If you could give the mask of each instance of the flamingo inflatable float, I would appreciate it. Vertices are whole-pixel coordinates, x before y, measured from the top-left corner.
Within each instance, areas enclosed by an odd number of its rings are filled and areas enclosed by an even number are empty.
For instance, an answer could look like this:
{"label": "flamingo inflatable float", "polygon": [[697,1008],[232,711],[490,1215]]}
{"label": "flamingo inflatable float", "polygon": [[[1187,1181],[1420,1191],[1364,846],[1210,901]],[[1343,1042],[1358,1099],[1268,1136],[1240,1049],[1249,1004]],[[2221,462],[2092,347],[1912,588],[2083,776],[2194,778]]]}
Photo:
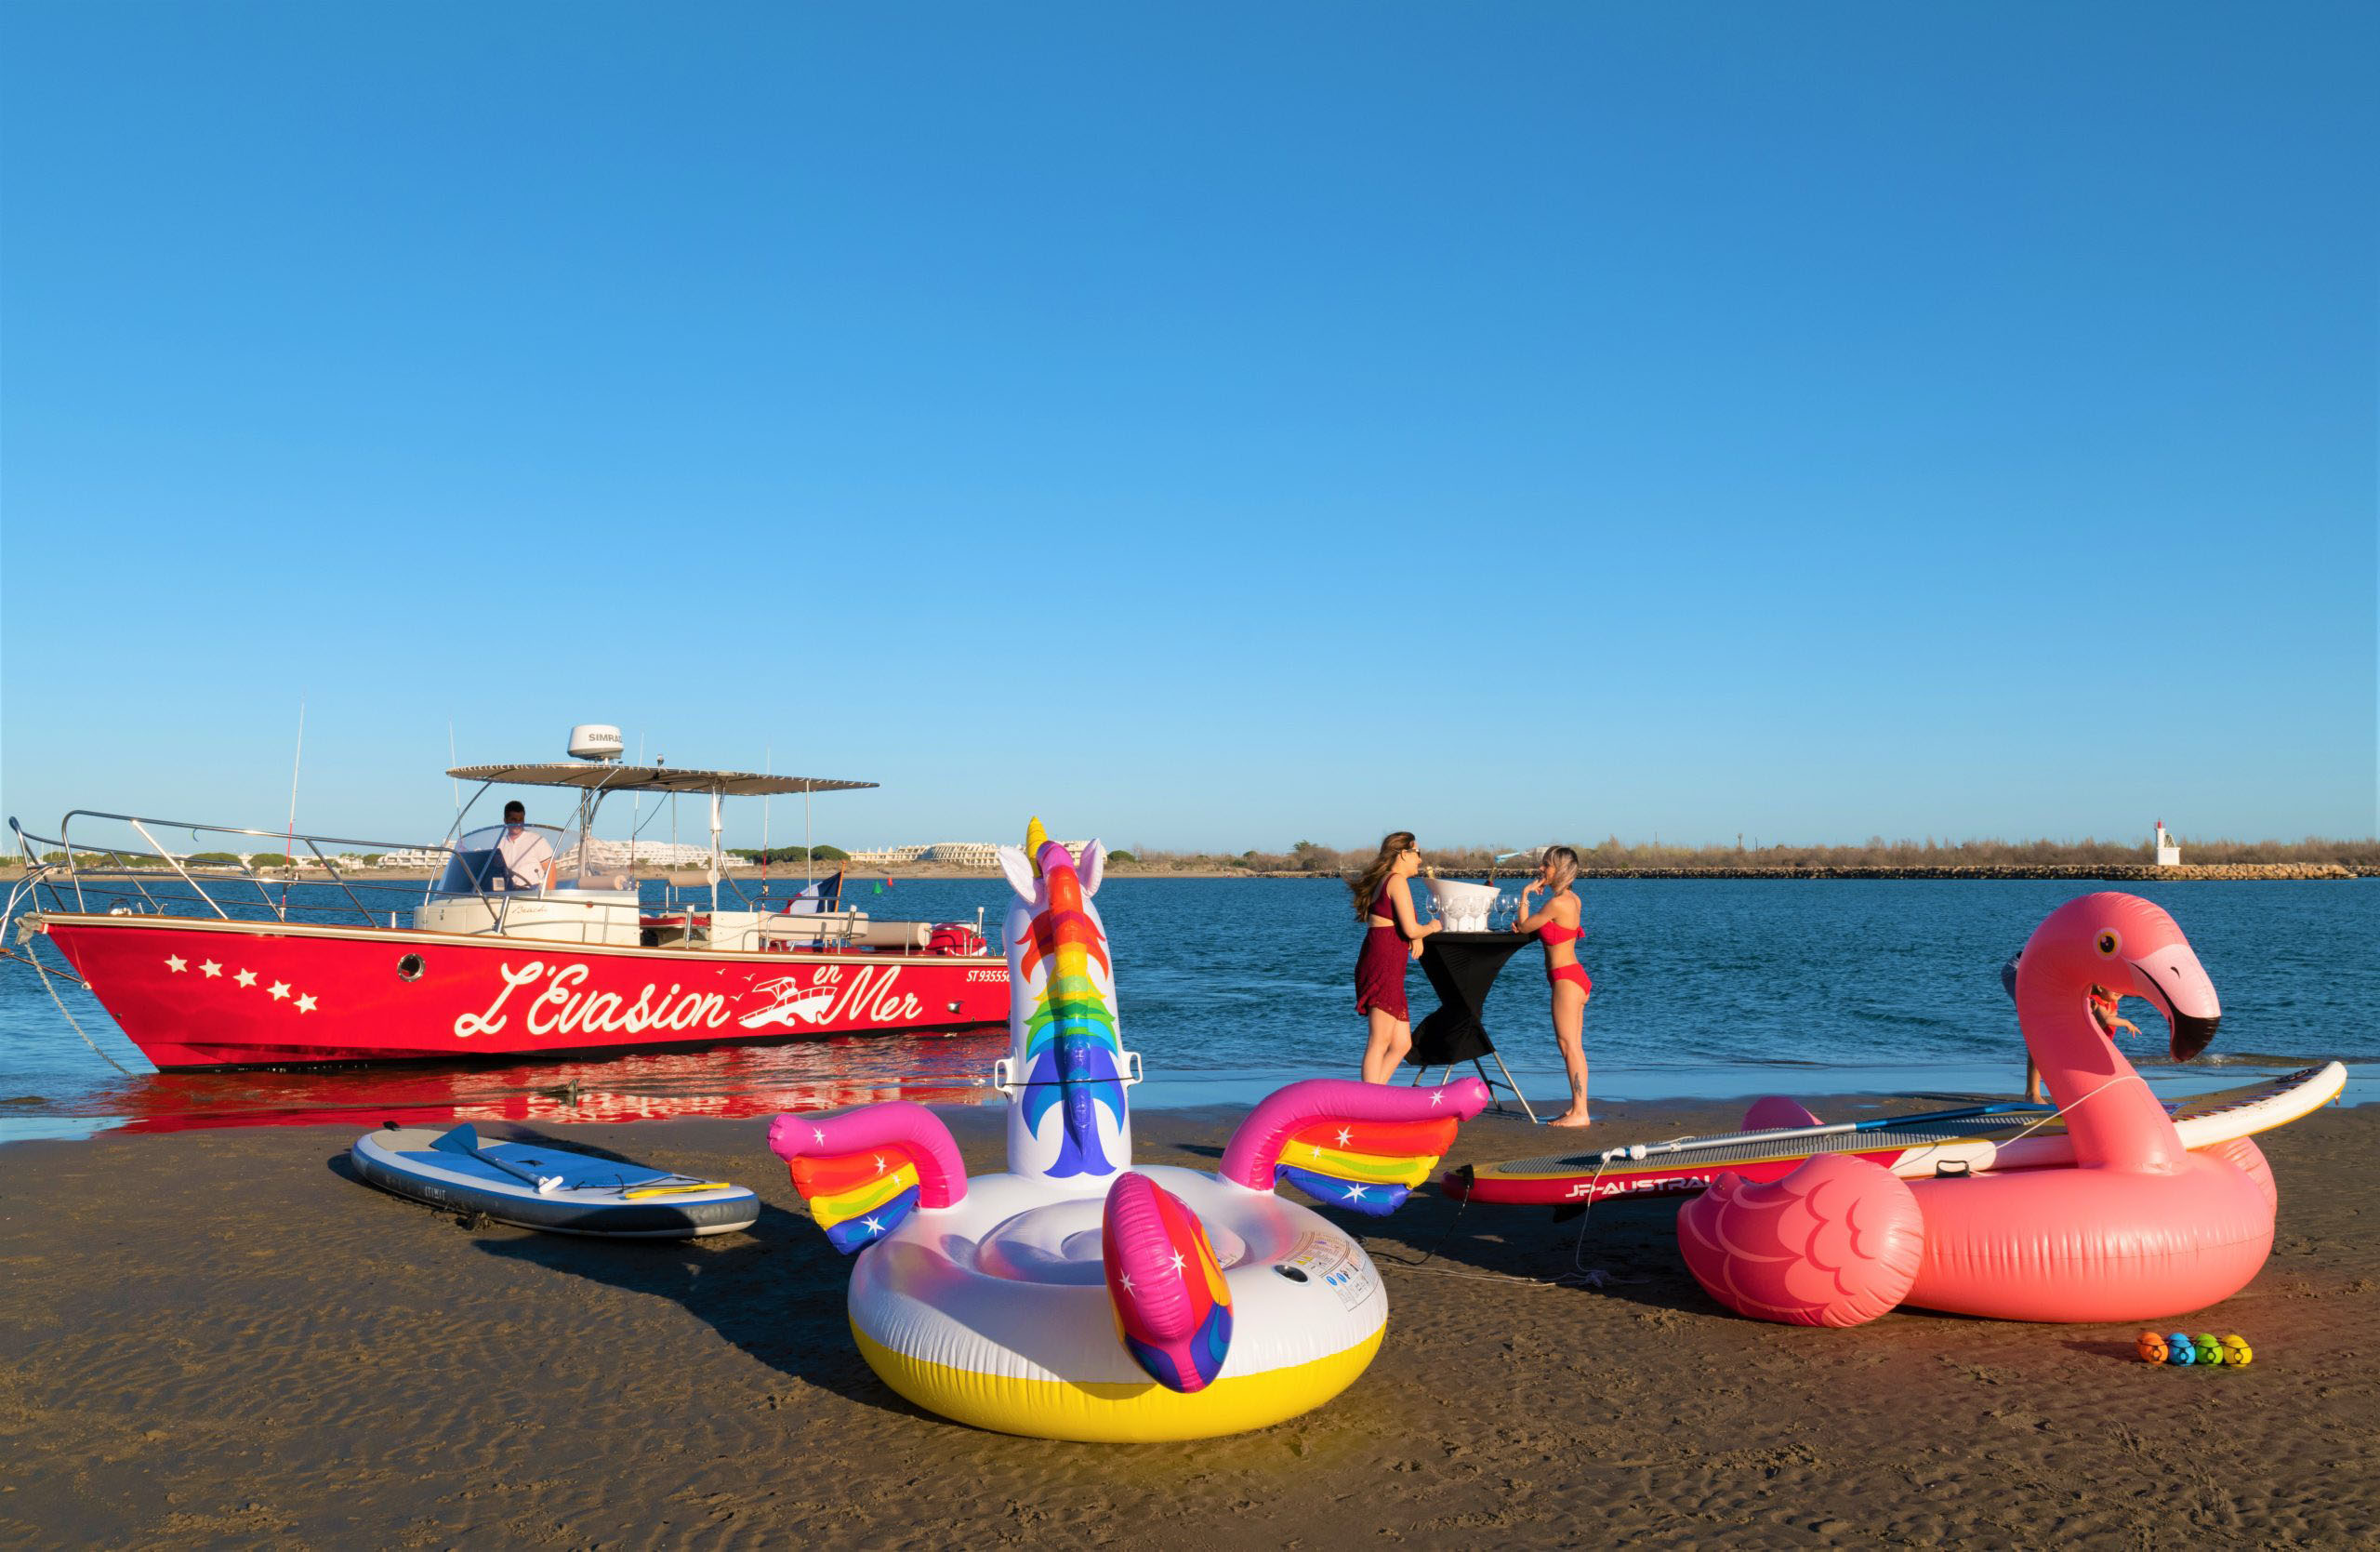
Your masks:
{"label": "flamingo inflatable float", "polygon": [[1233,1134],[1215,1174],[1176,1168],[1131,1169],[1128,1090],[1139,1065],[1119,1041],[1108,939],[1095,907],[1104,854],[1094,841],[1078,860],[1033,821],[1024,851],[999,850],[1016,897],[1006,919],[1012,1043],[994,1080],[1008,1094],[1008,1172],[969,1179],[946,1126],[919,1104],[884,1103],[829,1118],[779,1115],[768,1138],[834,1247],[855,1256],[847,1308],[863,1357],[897,1393],[940,1414],[998,1431],[1088,1441],[1194,1439],[1267,1426],[1327,1402],[1363,1373],[1383,1338],[1387,1296],[1362,1245],[1318,1214],[1275,1194],[1284,1182],[1334,1206],[1377,1216],[1392,1212],[1431,1171],[1489,1096],[1477,1078],[1420,1090],[1311,1079],[1265,1098]]}
{"label": "flamingo inflatable float", "polygon": [[[2260,1150],[2244,1136],[2195,1153],[2185,1149],[2167,1113],[2088,1012],[2092,986],[2149,1000],[2169,1021],[2172,1055],[2184,1061],[2206,1048],[2221,1015],[2215,991],[2180,930],[2164,909],[2129,894],[2097,892],[2060,906],[2030,937],[2016,967],[2016,1001],[2027,1045],[2065,1118],[2072,1146],[2072,1166],[1905,1182],[1864,1159],[1821,1154],[1765,1186],[1726,1174],[1679,1213],[1680,1244],[1690,1270],[1712,1296],[1741,1314],[1782,1322],[1839,1327],[1865,1322],[1903,1303],[1938,1310],[2028,1321],[2128,1321],[2191,1312],[2234,1294],[2253,1279],[2270,1251],[2278,1195]],[[1770,1126],[1816,1121],[1802,1108],[1773,1097],[1755,1108]]]}

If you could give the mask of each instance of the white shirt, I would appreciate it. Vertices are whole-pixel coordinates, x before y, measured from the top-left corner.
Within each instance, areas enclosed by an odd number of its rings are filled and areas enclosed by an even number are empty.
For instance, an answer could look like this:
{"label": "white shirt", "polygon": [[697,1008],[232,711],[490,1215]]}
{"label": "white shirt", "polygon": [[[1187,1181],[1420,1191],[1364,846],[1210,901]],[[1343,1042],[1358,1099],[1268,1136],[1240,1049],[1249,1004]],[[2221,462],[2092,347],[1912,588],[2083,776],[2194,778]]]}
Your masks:
{"label": "white shirt", "polygon": [[552,847],[541,833],[524,827],[517,830],[509,828],[497,842],[496,849],[506,875],[506,887],[509,889],[538,889],[545,886],[549,869],[554,859]]}

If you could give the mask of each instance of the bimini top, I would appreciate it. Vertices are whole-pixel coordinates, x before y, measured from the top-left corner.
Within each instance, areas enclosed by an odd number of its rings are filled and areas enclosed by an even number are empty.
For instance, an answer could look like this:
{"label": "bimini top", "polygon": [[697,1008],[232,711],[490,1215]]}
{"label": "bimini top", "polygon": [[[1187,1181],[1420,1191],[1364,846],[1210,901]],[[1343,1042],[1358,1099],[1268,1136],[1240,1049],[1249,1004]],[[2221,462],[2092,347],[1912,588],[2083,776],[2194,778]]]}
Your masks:
{"label": "bimini top", "polygon": [[569,762],[459,767],[446,772],[451,777],[483,782],[600,789],[603,791],[649,791],[752,796],[869,789],[878,783],[737,772],[573,761]]}

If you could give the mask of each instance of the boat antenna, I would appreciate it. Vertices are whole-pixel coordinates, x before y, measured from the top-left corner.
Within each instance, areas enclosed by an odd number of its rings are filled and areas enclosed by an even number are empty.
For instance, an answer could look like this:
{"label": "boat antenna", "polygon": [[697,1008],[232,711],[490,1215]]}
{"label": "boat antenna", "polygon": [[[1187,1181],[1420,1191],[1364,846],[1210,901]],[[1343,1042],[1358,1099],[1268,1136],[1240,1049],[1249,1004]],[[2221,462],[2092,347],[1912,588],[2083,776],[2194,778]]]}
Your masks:
{"label": "boat antenna", "polygon": [[305,697],[301,692],[301,697],[295,754],[293,758],[293,774],[284,851],[284,867],[283,872],[280,916],[285,921],[290,877],[294,870],[294,828],[302,761],[303,730],[305,720]]}
{"label": "boat antenna", "polygon": [[[770,837],[769,819],[770,797],[763,793],[763,844],[760,855],[760,895],[762,908],[765,911],[769,895],[768,875]],[[764,774],[773,775],[773,745],[765,745],[764,749]]]}
{"label": "boat antenna", "polygon": [[[641,793],[639,789],[632,792],[631,830],[629,840],[628,865],[632,874],[639,859],[636,848],[636,842],[641,832]],[[642,767],[644,759],[644,734],[640,732],[638,749],[638,766]]]}
{"label": "boat antenna", "polygon": [[[449,745],[450,749],[449,762],[450,771],[458,766],[454,724],[451,715],[448,720]],[[456,814],[459,817],[463,806],[459,788],[459,778],[452,778],[453,793]]]}

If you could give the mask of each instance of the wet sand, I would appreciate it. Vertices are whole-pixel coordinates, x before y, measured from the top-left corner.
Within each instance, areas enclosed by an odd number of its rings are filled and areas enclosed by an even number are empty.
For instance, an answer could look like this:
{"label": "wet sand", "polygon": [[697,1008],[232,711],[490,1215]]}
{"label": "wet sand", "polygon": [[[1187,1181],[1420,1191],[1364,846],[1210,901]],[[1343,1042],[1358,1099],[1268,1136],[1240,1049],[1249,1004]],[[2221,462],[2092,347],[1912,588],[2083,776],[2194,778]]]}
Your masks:
{"label": "wet sand", "polygon": [[[2132,1327],[2016,1325],[1902,1311],[1849,1333],[1789,1329],[1738,1320],[1706,1299],[1674,1254],[1674,1200],[1606,1203],[1587,1220],[1583,1258],[1602,1287],[1501,1280],[1566,1273],[1580,1226],[1425,1195],[1366,1233],[1393,1299],[1387,1342],[1368,1373],[1332,1405],[1264,1432],[1177,1446],[1076,1446],[979,1433],[918,1412],[881,1386],[856,1355],[842,1315],[847,1264],[825,1246],[753,1121],[539,1128],[542,1135],[753,1184],[768,1203],[754,1231],[687,1244],[602,1244],[465,1222],[356,1184],[343,1160],[352,1128],[240,1129],[0,1148],[0,1544],[31,1545],[625,1546],[1257,1545],[2371,1545],[2380,1534],[2378,1108],[2324,1111],[2264,1139],[2282,1192],[2274,1257],[2241,1296],[2170,1326],[2247,1335],[2258,1357],[2247,1370],[2149,1369],[2130,1359]],[[1210,1168],[1236,1115],[1148,1111],[1135,1117],[1140,1161]],[[1610,1104],[1593,1133],[1615,1141],[1733,1124],[1738,1108]],[[1539,1152],[1544,1134],[1492,1118],[1467,1127],[1455,1161]],[[998,1109],[948,1110],[974,1169],[998,1168]]]}

